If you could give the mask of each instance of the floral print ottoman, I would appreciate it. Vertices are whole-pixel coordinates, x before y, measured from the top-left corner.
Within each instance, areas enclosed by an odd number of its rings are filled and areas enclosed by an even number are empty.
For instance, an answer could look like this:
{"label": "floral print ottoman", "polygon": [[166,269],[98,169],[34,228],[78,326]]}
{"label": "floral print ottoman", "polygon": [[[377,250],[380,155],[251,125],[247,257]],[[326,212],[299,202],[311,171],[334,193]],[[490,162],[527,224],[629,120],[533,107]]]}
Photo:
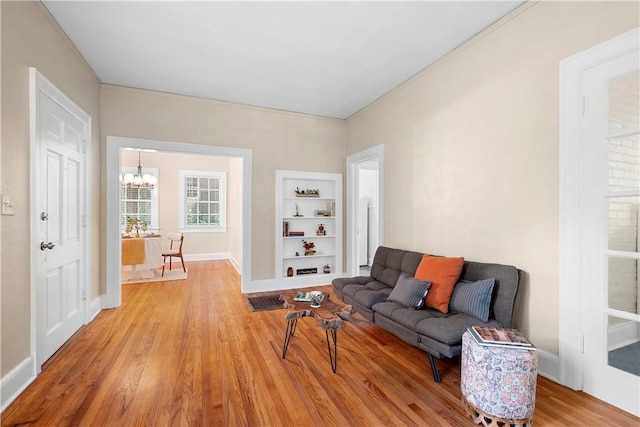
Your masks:
{"label": "floral print ottoman", "polygon": [[503,426],[526,427],[531,426],[535,403],[538,358],[536,350],[514,349],[479,345],[468,331],[463,334],[462,341],[461,368],[461,384],[462,400],[465,412],[473,418],[476,423],[486,426]]}

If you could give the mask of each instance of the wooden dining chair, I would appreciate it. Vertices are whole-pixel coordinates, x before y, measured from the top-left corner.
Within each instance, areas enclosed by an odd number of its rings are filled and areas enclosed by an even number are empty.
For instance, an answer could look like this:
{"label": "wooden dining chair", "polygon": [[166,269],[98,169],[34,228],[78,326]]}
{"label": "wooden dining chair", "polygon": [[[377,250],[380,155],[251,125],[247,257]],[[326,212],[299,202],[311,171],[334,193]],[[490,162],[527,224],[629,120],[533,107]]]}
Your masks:
{"label": "wooden dining chair", "polygon": [[180,258],[184,272],[186,273],[182,250],[183,248],[184,235],[181,233],[169,233],[167,237],[169,238],[170,243],[168,248],[162,250],[163,261],[162,276],[164,276],[166,258],[169,257],[170,271],[172,270],[172,258]]}

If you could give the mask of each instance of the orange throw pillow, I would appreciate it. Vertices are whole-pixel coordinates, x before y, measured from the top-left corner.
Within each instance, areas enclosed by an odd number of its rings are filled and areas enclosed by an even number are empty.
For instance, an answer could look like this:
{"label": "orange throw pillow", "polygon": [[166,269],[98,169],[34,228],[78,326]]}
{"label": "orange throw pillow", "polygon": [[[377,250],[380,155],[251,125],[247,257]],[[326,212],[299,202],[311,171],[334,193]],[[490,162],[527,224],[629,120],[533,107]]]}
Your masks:
{"label": "orange throw pillow", "polygon": [[449,310],[449,304],[453,290],[460,276],[464,262],[464,257],[455,257],[451,258],[426,255],[424,255],[415,273],[415,278],[419,280],[431,282],[431,287],[428,293],[425,301],[425,305],[446,314]]}

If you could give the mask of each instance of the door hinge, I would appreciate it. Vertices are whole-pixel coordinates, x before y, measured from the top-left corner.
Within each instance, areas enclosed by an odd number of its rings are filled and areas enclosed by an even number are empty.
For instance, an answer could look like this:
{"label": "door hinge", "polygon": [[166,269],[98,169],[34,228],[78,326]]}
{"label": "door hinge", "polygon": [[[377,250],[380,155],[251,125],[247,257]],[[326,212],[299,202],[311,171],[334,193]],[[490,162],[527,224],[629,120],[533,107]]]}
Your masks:
{"label": "door hinge", "polygon": [[86,293],[86,289],[83,289],[82,292],[82,300],[85,301],[86,301],[87,298]]}
{"label": "door hinge", "polygon": [[580,353],[584,354],[584,335],[581,335],[580,338],[580,344],[579,342],[580,349]]}
{"label": "door hinge", "polygon": [[581,116],[584,116],[586,113],[586,99],[585,95],[583,95],[581,96],[580,105],[580,112]]}
{"label": "door hinge", "polygon": [[82,226],[83,228],[86,227],[86,214],[83,214],[82,216],[81,223],[82,221]]}

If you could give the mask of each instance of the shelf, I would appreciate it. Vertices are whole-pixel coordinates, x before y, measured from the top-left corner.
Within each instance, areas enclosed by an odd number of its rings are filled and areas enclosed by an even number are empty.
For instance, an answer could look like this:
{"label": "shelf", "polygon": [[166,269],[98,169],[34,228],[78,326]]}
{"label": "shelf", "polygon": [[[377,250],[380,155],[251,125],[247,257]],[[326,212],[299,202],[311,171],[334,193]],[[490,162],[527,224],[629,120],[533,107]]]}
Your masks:
{"label": "shelf", "polygon": [[312,200],[322,200],[326,202],[332,202],[336,200],[334,197],[290,197],[286,196],[281,199],[283,200],[305,200],[303,201]]}
{"label": "shelf", "polygon": [[334,219],[337,217],[333,216],[301,216],[297,217],[283,217],[282,220],[302,220],[313,219],[317,220],[322,219]]}
{"label": "shelf", "polygon": [[[320,284],[329,277],[337,277],[342,271],[342,175],[338,173],[330,173],[277,170],[276,175],[276,198],[275,227],[276,235],[282,236],[275,241],[275,250],[274,277],[279,278],[292,279],[302,285]],[[298,275],[291,277],[286,276],[287,267],[297,268],[317,268],[319,273]],[[321,197],[299,197],[295,195],[295,188],[319,190]],[[300,243],[303,240],[315,243],[315,250],[323,253],[304,256],[304,249]],[[305,232],[305,236],[283,236],[283,230]],[[326,235],[315,235],[319,224],[323,224]],[[314,215],[315,212],[331,212],[332,216]],[[324,265],[329,265],[332,273],[326,273],[322,271]],[[298,212],[304,216],[293,216]],[[295,256],[296,251],[299,255]]]}
{"label": "shelf", "polygon": [[314,235],[307,235],[305,236],[283,236],[283,239],[306,239],[315,238],[313,239],[322,238],[334,238],[337,236],[333,235],[320,235],[322,236]]}
{"label": "shelf", "polygon": [[319,258],[334,257],[337,255],[334,253],[325,253],[321,254],[318,254],[306,256],[304,255],[294,256],[296,255],[286,255],[281,258],[284,259],[310,259]]}

